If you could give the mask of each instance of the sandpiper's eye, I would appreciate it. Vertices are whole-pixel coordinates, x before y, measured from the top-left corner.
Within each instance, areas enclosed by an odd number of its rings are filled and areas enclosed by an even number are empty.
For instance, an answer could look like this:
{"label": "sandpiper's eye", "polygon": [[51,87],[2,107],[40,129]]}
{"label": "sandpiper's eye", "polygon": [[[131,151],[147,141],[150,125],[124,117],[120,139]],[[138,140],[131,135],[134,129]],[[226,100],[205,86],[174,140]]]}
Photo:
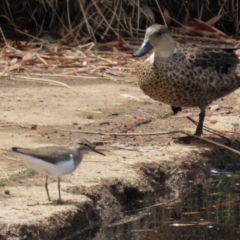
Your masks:
{"label": "sandpiper's eye", "polygon": [[86,141],[85,143],[84,141],[83,146],[89,146],[89,145]]}

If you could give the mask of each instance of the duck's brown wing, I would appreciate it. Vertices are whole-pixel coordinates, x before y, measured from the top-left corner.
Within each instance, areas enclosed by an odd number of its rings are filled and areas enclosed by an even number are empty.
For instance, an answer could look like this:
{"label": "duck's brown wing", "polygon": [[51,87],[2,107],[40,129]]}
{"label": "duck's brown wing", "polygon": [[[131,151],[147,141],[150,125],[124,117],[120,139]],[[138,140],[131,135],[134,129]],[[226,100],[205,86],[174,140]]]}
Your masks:
{"label": "duck's brown wing", "polygon": [[199,66],[203,68],[204,69],[210,67],[211,67],[215,68],[217,72],[227,74],[229,68],[239,63],[239,59],[237,55],[234,50],[236,49],[218,49],[208,47],[206,48],[192,48],[192,51],[188,51],[187,56],[187,60],[194,66]]}

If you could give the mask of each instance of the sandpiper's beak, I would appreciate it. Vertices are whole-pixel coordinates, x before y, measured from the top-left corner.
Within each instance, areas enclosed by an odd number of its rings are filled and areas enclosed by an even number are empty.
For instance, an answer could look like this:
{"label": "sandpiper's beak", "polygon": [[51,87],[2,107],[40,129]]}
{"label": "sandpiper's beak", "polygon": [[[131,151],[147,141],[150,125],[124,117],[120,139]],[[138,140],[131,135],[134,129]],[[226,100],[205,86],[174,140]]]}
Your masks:
{"label": "sandpiper's beak", "polygon": [[143,42],[140,48],[135,52],[133,54],[134,57],[141,57],[143,56],[151,50],[153,49],[153,48],[149,41],[145,42]]}
{"label": "sandpiper's beak", "polygon": [[107,156],[105,154],[97,150],[93,147],[91,147],[91,150],[96,153],[100,154],[104,156]]}

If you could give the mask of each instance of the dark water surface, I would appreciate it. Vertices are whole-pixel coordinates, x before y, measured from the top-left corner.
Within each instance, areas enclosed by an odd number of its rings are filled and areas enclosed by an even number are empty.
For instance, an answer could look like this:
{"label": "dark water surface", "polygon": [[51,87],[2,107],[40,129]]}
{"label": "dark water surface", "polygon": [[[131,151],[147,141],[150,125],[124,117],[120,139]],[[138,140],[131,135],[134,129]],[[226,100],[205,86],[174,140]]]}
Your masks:
{"label": "dark water surface", "polygon": [[187,240],[234,240],[240,239],[240,174],[223,174],[211,177],[210,179],[204,180],[202,184],[195,185],[191,184],[185,190],[187,196],[179,202],[168,205],[146,208],[132,212],[126,212],[123,218],[110,224],[103,228],[86,231],[82,234],[71,238],[71,239],[94,240],[176,240],[180,239]]}

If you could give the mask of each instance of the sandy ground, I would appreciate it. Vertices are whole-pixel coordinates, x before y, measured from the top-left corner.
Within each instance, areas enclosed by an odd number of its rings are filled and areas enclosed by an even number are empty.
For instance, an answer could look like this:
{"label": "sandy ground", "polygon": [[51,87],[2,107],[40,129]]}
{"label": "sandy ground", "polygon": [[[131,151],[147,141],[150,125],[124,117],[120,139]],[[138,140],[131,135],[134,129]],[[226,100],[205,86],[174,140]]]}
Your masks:
{"label": "sandy ground", "polygon": [[[98,79],[94,80],[77,79],[58,79],[72,87],[78,94],[74,93],[67,88],[32,82],[19,82],[3,80],[0,83],[0,99],[1,103],[0,120],[0,129],[1,149],[9,149],[13,146],[32,147],[57,144],[64,145],[71,144],[75,139],[84,137],[92,141],[100,142],[104,145],[97,147],[105,150],[106,157],[92,153],[85,156],[83,162],[75,172],[62,178],[62,197],[67,203],[63,205],[56,205],[48,202],[44,186],[44,176],[36,174],[21,178],[11,178],[14,183],[6,182],[0,186],[0,225],[25,223],[31,224],[62,211],[75,211],[76,203],[81,205],[91,202],[89,198],[83,194],[74,194],[66,190],[70,186],[93,187],[101,184],[108,179],[117,179],[121,181],[133,181],[137,182],[142,179],[142,175],[135,166],[137,162],[164,164],[170,163],[174,166],[179,164],[194,151],[199,151],[199,146],[174,143],[173,137],[181,136],[181,134],[176,134],[145,136],[124,136],[111,137],[107,135],[76,133],[62,131],[58,129],[74,130],[94,132],[137,133],[155,132],[181,130],[195,132],[195,126],[185,116],[190,116],[198,121],[199,109],[185,109],[174,117],[171,113],[170,107],[164,104],[156,102],[143,94],[136,84],[136,78],[115,81]],[[223,131],[232,131],[239,123],[239,111],[240,91],[236,91],[229,96],[214,102],[208,110],[205,122],[206,126]],[[0,160],[0,179],[6,179],[6,175],[11,176],[17,176],[25,167],[22,162],[9,152],[1,151]],[[50,179],[49,184],[50,194],[53,199],[57,199],[57,185],[55,179]],[[205,132],[205,138],[212,135]],[[140,186],[144,186],[143,180]]]}

